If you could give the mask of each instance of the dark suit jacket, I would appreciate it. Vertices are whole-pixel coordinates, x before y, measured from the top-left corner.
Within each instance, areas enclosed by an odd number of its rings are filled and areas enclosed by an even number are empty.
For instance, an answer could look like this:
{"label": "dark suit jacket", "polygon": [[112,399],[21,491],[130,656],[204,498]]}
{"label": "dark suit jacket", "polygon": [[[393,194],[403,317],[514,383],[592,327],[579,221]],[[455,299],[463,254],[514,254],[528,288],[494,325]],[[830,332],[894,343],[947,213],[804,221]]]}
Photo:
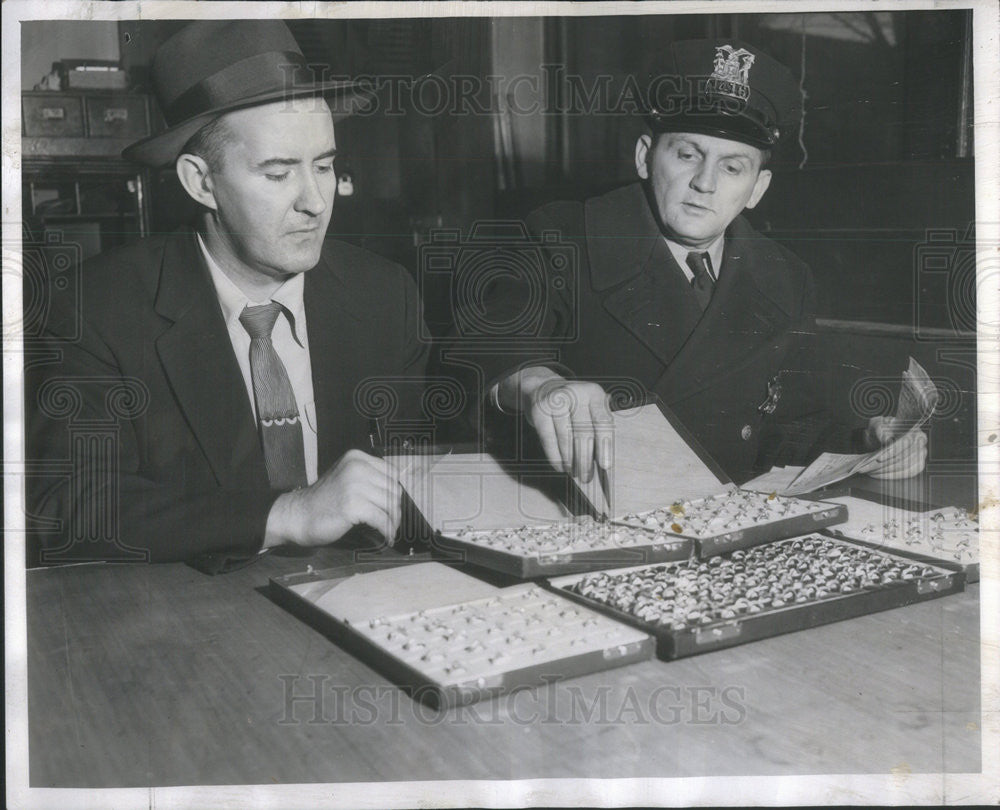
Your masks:
{"label": "dark suit jacket", "polygon": [[[252,411],[212,283],[192,229],[137,241],[83,264],[80,308],[58,307],[49,316],[46,340],[55,357],[27,364],[28,457],[55,469],[70,462],[69,476],[38,476],[29,486],[29,514],[43,521],[42,545],[50,550],[70,544],[65,560],[84,555],[95,533],[134,549],[152,561],[186,560],[210,551],[252,555],[262,544],[267,515],[278,493],[270,490]],[[403,391],[404,398],[422,383],[428,348],[420,340],[420,304],[414,282],[402,268],[369,252],[330,239],[326,244],[319,264],[305,275],[304,296],[316,408],[320,475],[349,448],[369,449],[370,416],[357,400],[359,383],[368,378],[383,378]],[[91,543],[94,553],[111,546]]]}
{"label": "dark suit jacket", "polygon": [[[635,184],[584,202],[556,202],[534,212],[527,222],[545,254],[574,256],[575,270],[543,291],[545,316],[531,350],[548,344],[560,372],[603,384],[619,399],[638,391],[652,392],[676,414],[703,447],[735,481],[746,480],[755,470],[776,464],[801,463],[832,431],[809,386],[802,339],[813,332],[814,286],[807,266],[785,248],[755,232],[741,216],[727,230],[724,256],[718,282],[708,309],[702,312],[693,291],[663,239],[641,185]],[[517,314],[530,311],[531,286],[502,279],[488,297],[487,311],[493,323],[515,323]],[[520,365],[538,365],[537,354],[509,350],[497,356],[482,355],[487,386]],[[759,409],[768,397],[768,383],[781,375],[782,395],[773,414],[767,416]]]}

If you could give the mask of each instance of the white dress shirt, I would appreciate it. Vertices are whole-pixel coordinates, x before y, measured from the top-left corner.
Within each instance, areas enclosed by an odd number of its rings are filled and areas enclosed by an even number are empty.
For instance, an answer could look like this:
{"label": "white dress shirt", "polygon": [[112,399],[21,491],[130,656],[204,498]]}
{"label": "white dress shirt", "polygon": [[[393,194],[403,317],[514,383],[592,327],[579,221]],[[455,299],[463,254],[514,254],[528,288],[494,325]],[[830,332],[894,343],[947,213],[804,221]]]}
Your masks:
{"label": "white dress shirt", "polygon": [[[703,253],[707,250],[696,250],[676,243],[663,237],[670,251],[690,283],[694,280],[694,275],[687,263],[687,257],[689,253],[694,252]],[[709,273],[714,281],[718,281],[722,262],[724,243],[724,235],[720,235],[707,249],[710,261]]]}
{"label": "white dress shirt", "polygon": [[272,343],[287,372],[296,401],[303,426],[304,454],[307,480],[310,485],[317,479],[318,452],[317,447],[317,425],[303,295],[304,287],[304,273],[295,274],[278,288],[268,301],[252,302],[214,261],[199,233],[198,240],[214,285],[236,359],[244,380],[250,405],[256,421],[256,409],[249,356],[251,337],[238,319],[244,308],[275,302],[282,306],[283,317],[277,319],[272,334]]}

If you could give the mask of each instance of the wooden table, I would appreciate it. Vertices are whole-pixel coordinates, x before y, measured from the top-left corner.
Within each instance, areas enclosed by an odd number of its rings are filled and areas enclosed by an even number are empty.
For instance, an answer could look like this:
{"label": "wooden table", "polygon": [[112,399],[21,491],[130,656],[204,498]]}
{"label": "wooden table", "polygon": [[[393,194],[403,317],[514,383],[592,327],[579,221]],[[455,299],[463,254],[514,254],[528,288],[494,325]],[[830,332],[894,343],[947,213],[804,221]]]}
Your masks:
{"label": "wooden table", "polygon": [[[671,663],[654,661],[588,676],[441,714],[413,702],[379,675],[270,602],[263,590],[268,575],[302,569],[302,560],[270,558],[226,577],[209,578],[185,566],[88,566],[30,572],[28,582],[30,777],[32,786],[122,786],[577,776],[637,776],[825,773],[976,771],[980,768],[977,587],[955,596]],[[317,700],[292,700],[313,693]]]}
{"label": "wooden table", "polygon": [[651,661],[440,713],[413,701],[379,674],[273,603],[266,594],[269,576],[352,563],[351,551],[328,547],[307,558],[266,556],[246,569],[212,578],[183,565],[89,565],[27,572],[30,785],[92,787],[558,777],[637,777],[763,774],[974,772],[980,770],[979,587],[970,585],[965,593],[674,662]]}

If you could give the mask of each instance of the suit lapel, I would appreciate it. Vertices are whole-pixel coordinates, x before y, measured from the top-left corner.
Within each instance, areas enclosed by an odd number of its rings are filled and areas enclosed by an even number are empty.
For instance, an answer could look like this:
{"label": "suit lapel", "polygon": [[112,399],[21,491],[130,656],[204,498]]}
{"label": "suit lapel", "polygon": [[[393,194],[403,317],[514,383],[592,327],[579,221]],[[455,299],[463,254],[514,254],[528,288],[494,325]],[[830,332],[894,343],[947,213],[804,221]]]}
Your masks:
{"label": "suit lapel", "polygon": [[355,426],[347,423],[353,418],[363,419],[354,404],[354,389],[358,363],[371,363],[372,359],[359,356],[362,350],[358,343],[362,325],[357,313],[362,304],[354,300],[350,293],[350,285],[345,283],[343,262],[338,259],[337,242],[328,242],[319,266],[308,272],[305,277],[304,298],[317,420],[318,448],[318,469],[321,474],[348,448],[355,433]]}
{"label": "suit lapel", "polygon": [[166,376],[187,421],[220,484],[224,486],[268,486],[268,479],[244,382],[236,360],[217,298],[193,231],[187,231],[168,241],[164,251],[155,310],[173,324],[156,339],[156,348]]}

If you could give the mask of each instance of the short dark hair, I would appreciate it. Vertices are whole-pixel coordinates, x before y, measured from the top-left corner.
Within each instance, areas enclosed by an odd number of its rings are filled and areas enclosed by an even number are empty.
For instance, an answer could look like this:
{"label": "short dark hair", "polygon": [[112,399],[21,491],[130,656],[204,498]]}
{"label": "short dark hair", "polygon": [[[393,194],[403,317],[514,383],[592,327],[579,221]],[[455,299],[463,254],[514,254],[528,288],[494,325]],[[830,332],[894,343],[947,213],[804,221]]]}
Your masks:
{"label": "short dark hair", "polygon": [[225,119],[225,115],[214,119],[196,132],[186,143],[180,153],[193,154],[203,158],[208,165],[210,170],[217,170],[221,167],[226,147],[233,142],[233,133]]}

